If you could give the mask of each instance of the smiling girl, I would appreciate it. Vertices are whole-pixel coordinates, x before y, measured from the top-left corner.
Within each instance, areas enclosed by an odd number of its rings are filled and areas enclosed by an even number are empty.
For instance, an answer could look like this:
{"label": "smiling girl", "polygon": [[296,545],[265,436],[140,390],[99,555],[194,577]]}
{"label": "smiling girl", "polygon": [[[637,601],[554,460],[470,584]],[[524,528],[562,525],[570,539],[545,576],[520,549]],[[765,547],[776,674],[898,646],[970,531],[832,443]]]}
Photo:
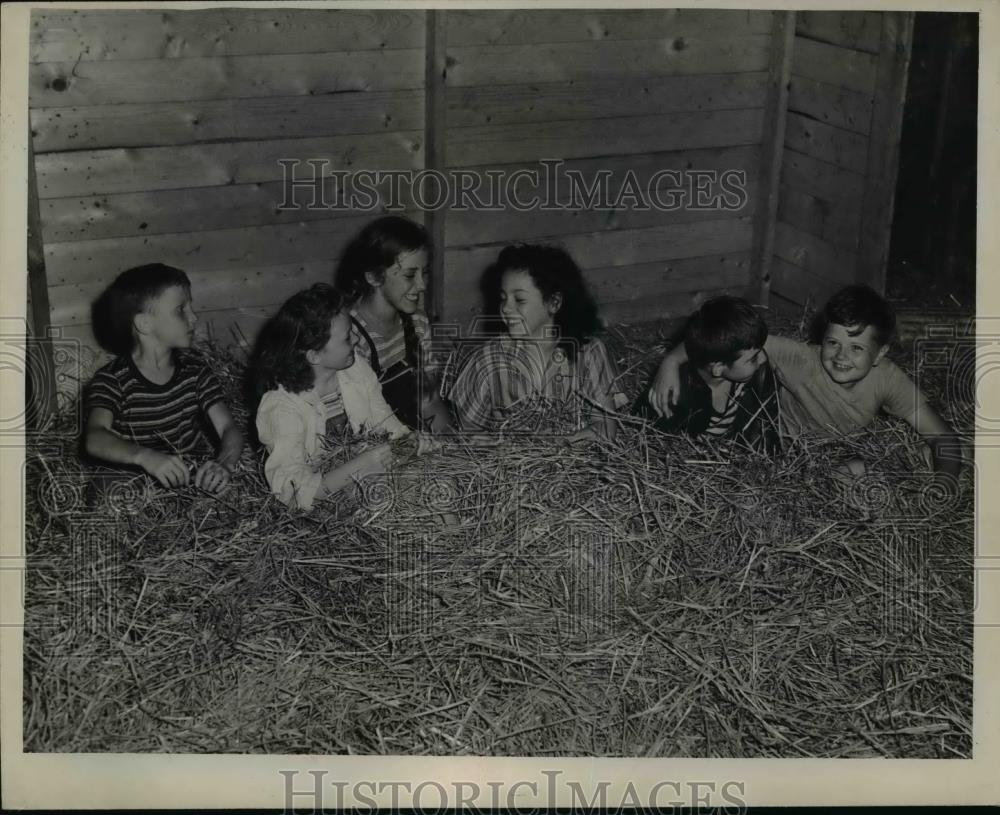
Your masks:
{"label": "smiling girl", "polygon": [[563,428],[568,441],[599,437],[613,438],[616,426],[611,413],[625,401],[615,390],[615,368],[602,341],[596,336],[601,329],[596,304],[588,291],[580,269],[563,249],[532,245],[507,246],[486,273],[483,283],[488,312],[500,314],[505,334],[481,345],[464,362],[452,357],[441,393],[451,401],[463,429],[474,432],[506,430],[539,431],[550,421]]}
{"label": "smiling girl", "polygon": [[384,397],[399,419],[410,427],[440,431],[449,425],[448,414],[438,395],[434,366],[430,356],[423,352],[423,340],[429,337],[429,322],[424,310],[423,296],[426,289],[430,249],[429,237],[423,226],[401,216],[386,216],[369,223],[346,248],[336,271],[336,286],[351,304],[350,317],[356,331],[356,351],[367,361],[378,377]]}
{"label": "smiling girl", "polygon": [[256,417],[257,436],[269,452],[264,469],[269,488],[286,504],[309,510],[316,500],[332,495],[352,484],[355,479],[383,472],[393,458],[388,444],[381,444],[340,466],[323,473],[317,464],[324,435],[349,423],[354,433],[386,432],[392,439],[408,435],[411,430],[400,422],[385,401],[375,374],[363,358],[355,355],[353,325],[341,294],[328,284],[317,284],[292,296],[263,329],[255,351],[253,378],[257,394],[261,397]]}

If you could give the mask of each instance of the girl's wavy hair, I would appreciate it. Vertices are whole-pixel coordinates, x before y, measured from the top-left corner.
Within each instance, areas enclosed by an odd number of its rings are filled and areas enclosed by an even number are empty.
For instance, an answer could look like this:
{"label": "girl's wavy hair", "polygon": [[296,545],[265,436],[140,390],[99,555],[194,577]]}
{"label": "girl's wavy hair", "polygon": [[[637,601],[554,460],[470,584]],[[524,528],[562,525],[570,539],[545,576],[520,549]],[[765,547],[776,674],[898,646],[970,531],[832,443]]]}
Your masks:
{"label": "girl's wavy hair", "polygon": [[335,273],[335,284],[351,304],[374,289],[365,276],[371,271],[379,280],[396,262],[400,254],[425,249],[430,257],[431,245],[427,230],[421,225],[403,216],[384,216],[370,223],[348,244],[342,254]]}
{"label": "girl's wavy hair", "polygon": [[[546,301],[557,294],[561,294],[562,304],[552,319],[559,331],[559,345],[566,353],[570,361],[574,361],[577,348],[602,331],[597,305],[587,286],[580,268],[565,250],[556,246],[525,244],[514,244],[503,249],[495,262],[484,273],[481,283],[486,315],[499,315],[501,308],[500,298],[502,277],[505,271],[522,270],[527,272]],[[492,326],[497,329],[502,323]]]}
{"label": "girl's wavy hair", "polygon": [[282,386],[291,393],[306,391],[314,385],[314,372],[306,357],[307,350],[319,351],[326,345],[330,338],[331,320],[345,309],[346,303],[341,293],[328,283],[317,283],[289,298],[262,328],[257,340],[251,362],[251,391],[255,404],[269,390]]}

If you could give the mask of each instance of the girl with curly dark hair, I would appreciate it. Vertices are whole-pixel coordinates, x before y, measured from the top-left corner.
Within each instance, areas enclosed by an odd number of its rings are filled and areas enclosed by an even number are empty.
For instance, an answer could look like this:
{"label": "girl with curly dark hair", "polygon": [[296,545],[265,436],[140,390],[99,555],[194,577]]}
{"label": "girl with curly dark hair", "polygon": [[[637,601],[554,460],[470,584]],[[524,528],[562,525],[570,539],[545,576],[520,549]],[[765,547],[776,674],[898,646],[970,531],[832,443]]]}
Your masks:
{"label": "girl with curly dark hair", "polygon": [[568,429],[568,441],[599,437],[612,438],[616,427],[611,414],[626,401],[616,388],[616,370],[601,339],[597,306],[579,268],[565,250],[551,246],[520,244],[506,247],[485,274],[482,285],[487,313],[498,315],[503,328],[500,336],[482,345],[463,362],[454,356],[446,374],[442,392],[452,403],[464,429],[479,431],[542,429],[547,424]]}
{"label": "girl with curly dark hair", "polygon": [[309,510],[316,500],[338,492],[358,478],[384,471],[392,459],[388,443],[376,446],[343,465],[322,474],[317,465],[321,439],[329,431],[349,423],[354,432],[387,432],[392,439],[410,434],[410,429],[401,423],[384,400],[378,380],[364,359],[355,355],[353,326],[342,295],[330,285],[320,283],[291,296],[264,327],[258,340],[252,365],[252,378],[259,401],[256,417],[257,436],[268,451],[264,474],[272,491],[286,504]]}

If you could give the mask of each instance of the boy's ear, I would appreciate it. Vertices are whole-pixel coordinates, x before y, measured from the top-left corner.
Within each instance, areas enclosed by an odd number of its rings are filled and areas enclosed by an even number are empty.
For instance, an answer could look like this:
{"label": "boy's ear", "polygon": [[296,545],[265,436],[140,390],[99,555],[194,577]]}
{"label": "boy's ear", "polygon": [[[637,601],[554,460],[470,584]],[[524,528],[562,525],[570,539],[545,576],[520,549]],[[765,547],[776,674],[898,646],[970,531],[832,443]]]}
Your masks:
{"label": "boy's ear", "polygon": [[311,349],[306,349],[305,355],[307,362],[311,365],[315,365],[317,362],[319,352]]}
{"label": "boy's ear", "polygon": [[713,362],[709,364],[709,371],[711,376],[717,378],[721,377],[726,367],[727,366],[720,362]]}
{"label": "boy's ear", "polygon": [[556,292],[548,299],[547,304],[548,310],[551,315],[553,315],[558,312],[562,304],[562,295],[560,292]]}
{"label": "boy's ear", "polygon": [[877,365],[883,358],[889,350],[889,344],[884,344],[886,345],[881,346],[877,353],[876,357],[874,361],[873,365]]}
{"label": "boy's ear", "polygon": [[150,330],[150,316],[147,311],[144,310],[137,313],[133,319],[133,327],[136,332],[141,335],[148,334]]}
{"label": "boy's ear", "polygon": [[374,288],[376,288],[384,283],[384,273],[380,273],[370,270],[364,273],[364,276],[367,283]]}

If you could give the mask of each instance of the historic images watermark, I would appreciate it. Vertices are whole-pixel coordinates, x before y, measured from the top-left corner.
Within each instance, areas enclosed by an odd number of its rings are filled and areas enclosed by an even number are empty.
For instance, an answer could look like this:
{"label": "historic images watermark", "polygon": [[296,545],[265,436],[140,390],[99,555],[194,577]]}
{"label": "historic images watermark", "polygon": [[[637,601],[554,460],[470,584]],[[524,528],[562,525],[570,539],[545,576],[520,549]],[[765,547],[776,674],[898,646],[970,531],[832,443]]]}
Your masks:
{"label": "historic images watermark", "polygon": [[622,791],[613,790],[609,780],[598,780],[586,785],[563,776],[563,771],[542,769],[536,777],[519,779],[511,783],[500,781],[453,781],[446,783],[430,780],[415,782],[380,779],[347,781],[331,777],[326,770],[279,770],[283,786],[285,812],[317,812],[346,807],[371,809],[380,808],[397,813],[401,808],[440,811],[466,808],[491,809],[537,806],[568,806],[570,812],[612,811],[659,812],[665,807],[708,808],[727,815],[739,815],[746,811],[746,783],[738,780],[695,780],[661,779],[646,789],[638,789],[630,780]]}
{"label": "historic images watermark", "polygon": [[321,209],[378,212],[413,208],[425,211],[448,209],[456,211],[547,211],[566,210],[710,211],[738,212],[748,204],[747,173],[742,169],[663,168],[650,171],[629,169],[619,174],[607,168],[588,171],[566,167],[563,160],[541,159],[538,168],[496,169],[404,170],[334,169],[328,159],[279,159],[282,168],[284,197],[277,210]]}

